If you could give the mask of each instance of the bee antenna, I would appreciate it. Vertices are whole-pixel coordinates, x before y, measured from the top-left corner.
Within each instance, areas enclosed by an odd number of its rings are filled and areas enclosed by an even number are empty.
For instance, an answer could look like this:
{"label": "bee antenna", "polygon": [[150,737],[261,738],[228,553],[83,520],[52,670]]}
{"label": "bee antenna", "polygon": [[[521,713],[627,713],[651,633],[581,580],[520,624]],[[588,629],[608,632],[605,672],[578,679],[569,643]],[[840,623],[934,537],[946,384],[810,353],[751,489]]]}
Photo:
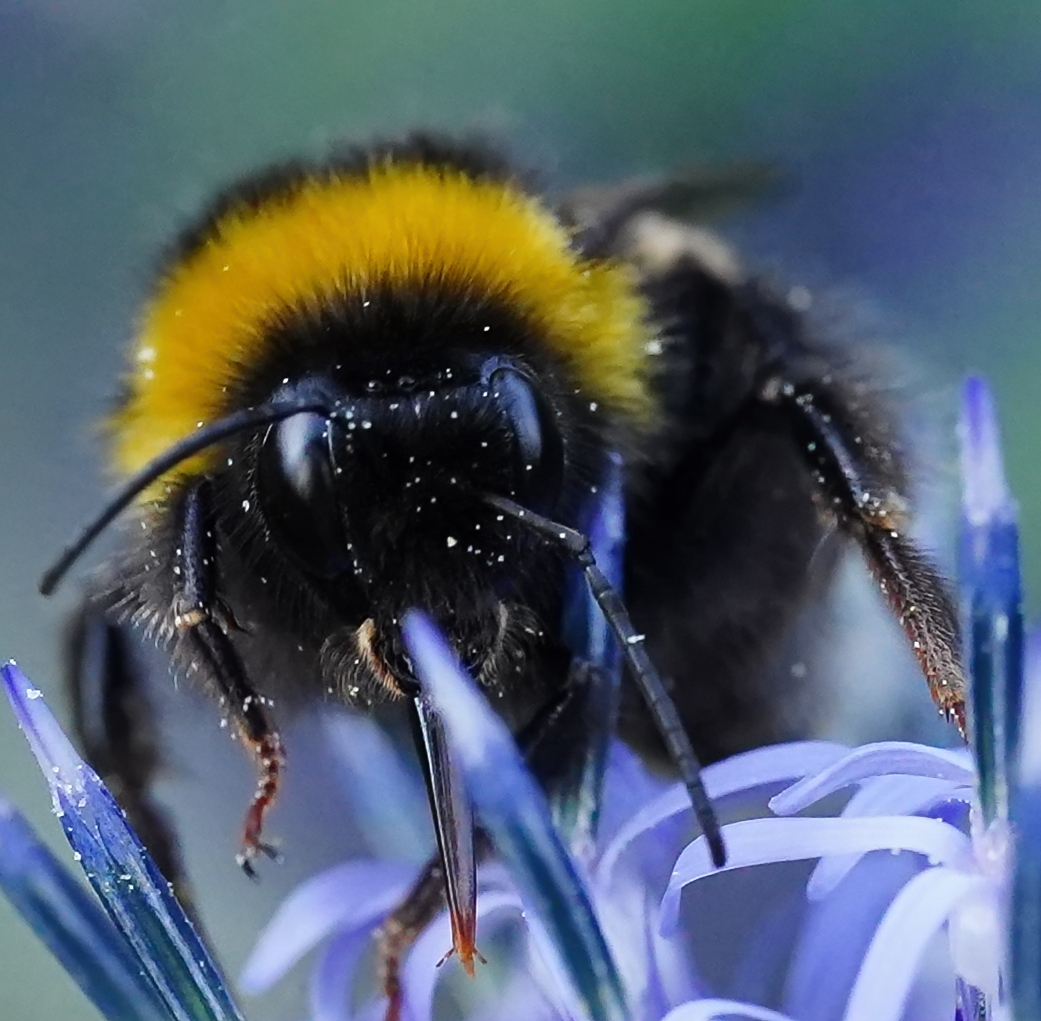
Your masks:
{"label": "bee antenna", "polygon": [[721,869],[726,863],[726,852],[719,822],[701,777],[701,768],[673,701],[644,647],[644,637],[635,631],[620,595],[597,566],[587,537],[575,530],[544,517],[508,499],[492,495],[485,495],[486,502],[560,545],[574,558],[583,571],[592,594],[605,618],[618,639],[638,685],[673,761],[689,794],[695,814],[706,839],[714,865]]}
{"label": "bee antenna", "polygon": [[45,573],[40,581],[39,590],[45,596],[51,595],[74,564],[100,534],[139,494],[169,471],[187,459],[233,434],[252,428],[272,423],[302,412],[322,412],[332,415],[327,402],[318,402],[312,399],[273,402],[233,413],[212,422],[171,446],[124,482],[98,514],[64,550],[58,559]]}

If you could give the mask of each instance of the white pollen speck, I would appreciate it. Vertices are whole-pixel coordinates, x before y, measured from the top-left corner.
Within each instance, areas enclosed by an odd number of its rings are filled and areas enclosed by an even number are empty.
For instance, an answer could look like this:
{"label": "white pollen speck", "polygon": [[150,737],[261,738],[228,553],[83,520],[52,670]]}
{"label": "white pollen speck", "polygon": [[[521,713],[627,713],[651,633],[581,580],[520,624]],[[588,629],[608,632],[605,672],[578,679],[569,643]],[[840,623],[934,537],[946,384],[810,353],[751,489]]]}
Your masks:
{"label": "white pollen speck", "polygon": [[32,688],[28,688],[25,692],[27,698],[31,700],[35,700],[42,697],[42,692],[38,689]]}
{"label": "white pollen speck", "polygon": [[233,465],[233,461],[232,457],[227,459],[227,464],[229,467]]}
{"label": "white pollen speck", "polygon": [[365,420],[361,423],[363,429],[366,430],[371,429],[373,423],[369,420]]}
{"label": "white pollen speck", "polygon": [[362,302],[362,307],[365,308],[369,307],[371,305],[371,301],[370,300],[366,300]]}
{"label": "white pollen speck", "polygon": [[449,535],[446,540],[447,546],[450,548],[457,546],[457,539]]}
{"label": "white pollen speck", "polygon": [[661,341],[657,339],[655,339],[648,342],[645,346],[646,353],[653,355],[661,355],[663,348]]}
{"label": "white pollen speck", "polygon": [[242,500],[242,510],[248,512],[250,509],[250,500]]}
{"label": "white pollen speck", "polygon": [[450,418],[453,419],[458,419],[459,416],[457,411],[452,411],[450,414]]}
{"label": "white pollen speck", "polygon": [[490,332],[491,327],[486,325],[487,326],[483,327],[483,332]]}
{"label": "white pollen speck", "polygon": [[630,645],[634,645],[642,643],[645,639],[645,635],[638,634],[627,637],[626,643]]}
{"label": "white pollen speck", "polygon": [[590,402],[589,406],[589,410],[595,412],[598,407],[598,402]]}

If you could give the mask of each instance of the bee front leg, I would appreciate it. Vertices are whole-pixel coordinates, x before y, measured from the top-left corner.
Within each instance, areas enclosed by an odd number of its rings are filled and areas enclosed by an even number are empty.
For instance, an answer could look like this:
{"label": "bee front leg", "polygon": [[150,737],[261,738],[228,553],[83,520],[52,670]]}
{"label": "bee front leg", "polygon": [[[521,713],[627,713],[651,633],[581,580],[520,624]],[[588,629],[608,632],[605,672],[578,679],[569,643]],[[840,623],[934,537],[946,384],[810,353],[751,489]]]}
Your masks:
{"label": "bee front leg", "polygon": [[[550,798],[568,797],[579,774],[578,764],[587,751],[575,726],[577,716],[588,719],[593,710],[593,704],[603,693],[603,679],[586,663],[575,661],[559,691],[550,698],[515,738],[530,769]],[[441,858],[436,852],[426,863],[404,900],[385,920],[375,934],[380,983],[388,1001],[383,1021],[401,1021],[403,1006],[401,967],[408,953],[424,930],[446,907],[445,880]],[[480,864],[493,854],[493,846],[487,834],[478,826],[475,835],[474,853]]]}
{"label": "bee front leg", "polygon": [[259,769],[258,784],[245,820],[241,849],[236,860],[248,876],[255,877],[254,860],[259,852],[277,860],[277,851],[262,840],[264,818],[277,796],[284,766],[284,754],[281,739],[265,708],[265,700],[256,692],[226,630],[235,624],[222,609],[217,587],[217,551],[208,484],[205,480],[189,489],[184,502],[181,521],[181,542],[174,572],[179,582],[175,602],[174,624],[181,637],[183,651],[195,662],[199,663],[215,684],[224,706],[242,738],[252,752]]}

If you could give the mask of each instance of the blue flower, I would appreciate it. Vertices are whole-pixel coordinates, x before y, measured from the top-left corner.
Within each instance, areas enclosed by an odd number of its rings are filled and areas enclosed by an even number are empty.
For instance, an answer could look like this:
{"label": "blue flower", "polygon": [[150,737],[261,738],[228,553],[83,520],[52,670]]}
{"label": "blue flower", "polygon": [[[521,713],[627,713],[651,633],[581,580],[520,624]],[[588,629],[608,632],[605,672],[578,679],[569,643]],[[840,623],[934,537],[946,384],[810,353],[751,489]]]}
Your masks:
{"label": "blue flower", "polygon": [[[459,993],[465,1017],[492,1021],[694,1021],[738,1017],[777,1021],[864,1021],[1041,1017],[1041,644],[1024,660],[1015,508],[1004,482],[993,406],[984,384],[974,379],[966,387],[962,431],[966,482],[961,571],[968,662],[971,667],[971,753],[889,741],[856,749],[810,741],[755,750],[707,768],[704,782],[723,819],[729,859],[725,870],[713,869],[703,836],[690,839],[693,822],[686,790],[655,778],[618,742],[606,748],[601,814],[574,812],[563,829],[527,770],[509,733],[478,693],[431,622],[413,614],[404,625],[412,661],[443,722],[483,824],[494,840],[501,863],[481,868],[478,908],[483,941],[508,924],[521,948],[486,968],[484,997]],[[234,1021],[241,1018],[218,971],[100,779],[76,756],[37,692],[11,663],[2,672],[8,697],[49,782],[56,812],[97,896],[92,896],[43,847],[13,810],[0,802],[0,885],[107,1018],[123,1021]],[[310,1021],[379,1020],[383,1010],[366,957],[372,932],[403,897],[417,874],[414,834],[401,827],[401,805],[417,798],[417,784],[372,721],[343,717],[332,725],[344,734],[345,754],[365,745],[359,773],[380,762],[383,797],[368,799],[362,815],[401,858],[350,861],[311,879],[289,897],[261,936],[240,982],[247,992],[261,992],[308,952],[317,949],[310,990]],[[431,1018],[442,959],[453,938],[444,916],[422,934],[404,965],[405,1008],[411,1021]],[[951,953],[924,1001],[910,997],[927,945],[945,928]],[[608,547],[618,545],[617,518],[609,509],[596,523]],[[608,651],[593,614],[583,624],[589,644]],[[789,863],[817,859],[812,871],[793,872]]]}

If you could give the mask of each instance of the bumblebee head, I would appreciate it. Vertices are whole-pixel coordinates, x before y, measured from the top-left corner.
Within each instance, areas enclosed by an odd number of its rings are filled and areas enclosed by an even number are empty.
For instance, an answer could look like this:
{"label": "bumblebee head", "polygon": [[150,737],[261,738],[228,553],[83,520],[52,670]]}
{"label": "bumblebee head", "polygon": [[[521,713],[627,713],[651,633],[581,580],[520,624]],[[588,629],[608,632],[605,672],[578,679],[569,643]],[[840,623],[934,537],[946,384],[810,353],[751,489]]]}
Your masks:
{"label": "bumblebee head", "polygon": [[[476,166],[408,148],[372,150],[339,163],[271,172],[233,189],[184,237],[147,306],[131,356],[124,402],[111,420],[113,468],[128,481],[100,523],[136,498],[158,504],[202,478],[248,505],[252,528],[314,585],[351,590],[342,605],[368,604],[390,620],[416,605],[443,622],[493,618],[516,581],[538,568],[531,544],[483,501],[494,494],[568,522],[598,478],[607,446],[607,422],[639,426],[653,416],[647,383],[647,331],[644,306],[627,268],[585,254],[551,210],[501,168]],[[46,579],[50,588],[86,543],[81,540]],[[247,534],[245,522],[230,522],[229,534]],[[230,499],[225,513],[242,516]]]}

